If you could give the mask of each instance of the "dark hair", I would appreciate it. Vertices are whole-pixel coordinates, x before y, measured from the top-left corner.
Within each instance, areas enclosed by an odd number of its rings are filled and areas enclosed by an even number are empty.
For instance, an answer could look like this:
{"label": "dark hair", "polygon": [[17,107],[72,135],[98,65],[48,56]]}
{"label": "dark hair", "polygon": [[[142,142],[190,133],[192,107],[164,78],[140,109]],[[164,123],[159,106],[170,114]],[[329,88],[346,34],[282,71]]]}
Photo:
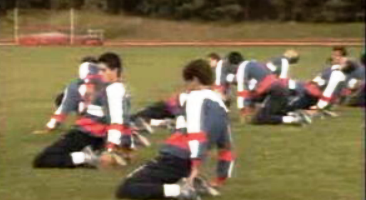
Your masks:
{"label": "dark hair", "polygon": [[342,72],[346,74],[352,73],[355,69],[356,71],[357,65],[354,61],[350,60],[347,60],[344,67],[341,69]]}
{"label": "dark hair", "polygon": [[290,64],[294,64],[299,62],[300,57],[299,56],[297,57],[290,58],[288,59]]}
{"label": "dark hair", "polygon": [[366,52],[362,52],[364,53],[362,54],[360,60],[363,65],[366,65],[365,62],[366,64]]}
{"label": "dark hair", "polygon": [[208,62],[202,59],[198,59],[192,61],[185,66],[183,70],[183,77],[185,81],[190,81],[194,79],[195,76],[199,81],[201,84],[206,85],[212,85],[213,83],[213,74],[212,70],[209,65]]}
{"label": "dark hair", "polygon": [[81,59],[81,63],[88,62],[93,63],[97,63],[97,59],[93,56],[86,56]]}
{"label": "dark hair", "polygon": [[348,54],[346,48],[343,46],[334,46],[333,49],[333,51],[340,51],[342,56],[347,56]]}
{"label": "dark hair", "polygon": [[227,57],[228,60],[230,64],[234,64],[237,65],[241,63],[244,59],[242,55],[238,52],[234,51],[235,52],[230,52]]}
{"label": "dark hair", "polygon": [[122,62],[120,58],[117,54],[110,52],[108,52],[101,55],[98,60],[99,63],[103,63],[106,64],[109,69],[114,70],[115,70],[116,68],[118,77],[120,77],[121,74],[123,70],[122,66]]}
{"label": "dark hair", "polygon": [[208,54],[208,57],[215,60],[220,60],[221,59],[219,55],[216,53],[212,53]]}

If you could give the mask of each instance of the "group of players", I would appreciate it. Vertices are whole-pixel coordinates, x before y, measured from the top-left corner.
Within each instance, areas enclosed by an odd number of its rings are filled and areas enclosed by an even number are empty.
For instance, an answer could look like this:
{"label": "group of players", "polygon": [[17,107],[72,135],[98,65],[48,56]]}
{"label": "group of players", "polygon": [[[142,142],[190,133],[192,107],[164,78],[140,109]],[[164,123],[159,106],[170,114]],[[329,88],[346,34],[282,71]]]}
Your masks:
{"label": "group of players", "polygon": [[[142,132],[154,133],[154,126],[169,127],[171,133],[160,150],[158,156],[135,170],[126,177],[118,187],[116,194],[117,198],[146,199],[173,198],[185,200],[194,200],[206,195],[216,196],[220,194],[218,190],[231,175],[235,157],[232,148],[231,132],[228,114],[234,92],[231,91],[236,88],[237,105],[241,119],[249,123],[260,124],[310,124],[313,118],[319,116],[336,115],[331,109],[332,105],[345,102],[349,104],[362,106],[364,102],[365,61],[363,56],[362,62],[349,58],[344,47],[334,47],[330,58],[326,64],[330,66],[310,81],[297,81],[290,78],[288,74],[291,65],[299,61],[299,54],[293,50],[287,50],[282,56],[272,59],[266,63],[246,59],[238,52],[231,52],[222,59],[215,53],[209,54],[206,60],[199,59],[188,62],[181,72],[185,86],[167,100],[156,102],[133,114],[131,112],[130,96],[123,79],[123,65],[119,55],[110,52],[103,54],[98,58],[88,57],[82,60],[79,70],[79,78],[68,85],[65,90],[56,100],[57,110],[46,125],[46,129],[50,131],[58,128],[70,113],[77,113],[78,117],[73,128],[37,155],[32,165],[36,168],[101,167],[111,165],[126,165],[131,159],[131,155],[141,146],[151,145]],[[202,177],[200,167],[212,148],[217,148],[218,155],[215,177],[209,181]]]}

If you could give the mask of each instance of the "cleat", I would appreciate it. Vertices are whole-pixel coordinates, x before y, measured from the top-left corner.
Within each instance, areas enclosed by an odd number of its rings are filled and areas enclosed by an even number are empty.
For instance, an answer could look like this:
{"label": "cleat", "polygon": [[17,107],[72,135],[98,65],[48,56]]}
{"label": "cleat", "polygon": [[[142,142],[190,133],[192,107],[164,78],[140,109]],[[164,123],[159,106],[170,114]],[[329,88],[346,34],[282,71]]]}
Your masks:
{"label": "cleat", "polygon": [[340,116],[338,114],[332,111],[328,110],[323,110],[321,111],[324,116],[336,117]]}
{"label": "cleat", "polygon": [[91,148],[91,146],[87,145],[89,146],[84,147],[82,150],[82,151],[85,155],[85,163],[89,166],[93,167],[97,167],[99,163],[99,157]]}
{"label": "cleat", "polygon": [[200,196],[198,194],[194,188],[188,183],[186,178],[184,178],[180,180],[178,184],[179,184],[181,189],[180,190],[180,195],[178,196],[178,200],[201,200]]}
{"label": "cleat", "polygon": [[128,163],[125,158],[125,156],[120,154],[116,152],[112,152],[111,155],[117,165],[122,166],[126,166]]}
{"label": "cleat", "polygon": [[136,127],[140,130],[144,130],[151,134],[155,132],[154,131],[153,129],[143,118],[139,117],[138,117],[135,122]]}
{"label": "cleat", "polygon": [[216,189],[209,185],[206,180],[200,177],[198,177],[194,179],[194,181],[193,186],[195,190],[196,190],[199,195],[204,196],[210,196],[214,197],[215,196],[219,196],[220,194],[220,192]]}
{"label": "cleat", "polygon": [[151,145],[150,141],[145,137],[138,133],[139,132],[134,131],[132,134],[132,136],[136,144],[137,145],[145,147],[150,147]]}
{"label": "cleat", "polygon": [[294,119],[294,122],[292,124],[300,126],[305,126],[306,124],[303,118],[300,114],[297,113],[296,115],[293,115]]}
{"label": "cleat", "polygon": [[307,124],[311,124],[312,122],[312,120],[310,116],[304,111],[298,111],[298,113],[302,119],[303,123]]}
{"label": "cleat", "polygon": [[114,151],[112,152],[104,151],[101,155],[99,161],[99,165],[98,167],[103,169],[108,169],[108,168],[121,166],[123,167],[127,165],[128,164],[123,155],[123,154]]}

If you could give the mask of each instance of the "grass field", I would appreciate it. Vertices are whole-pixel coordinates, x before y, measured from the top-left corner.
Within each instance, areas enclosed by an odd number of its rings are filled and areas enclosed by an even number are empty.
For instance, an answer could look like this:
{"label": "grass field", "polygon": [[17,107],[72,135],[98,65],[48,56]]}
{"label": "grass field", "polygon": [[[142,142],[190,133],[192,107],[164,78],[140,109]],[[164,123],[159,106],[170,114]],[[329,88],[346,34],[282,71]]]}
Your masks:
{"label": "grass field", "polygon": [[[32,130],[43,128],[53,110],[53,97],[70,81],[77,76],[78,62],[81,57],[87,55],[97,55],[106,51],[114,51],[123,56],[126,68],[126,77],[132,93],[133,109],[137,109],[167,95],[181,84],[180,71],[183,65],[190,59],[202,57],[213,50],[223,54],[233,49],[241,51],[246,57],[261,60],[280,54],[285,48],[107,48],[14,47],[0,47],[0,53],[0,199],[7,200],[106,200],[114,199],[113,193],[116,187],[126,174],[149,158],[155,155],[161,141],[168,134],[164,130],[151,137],[154,142],[153,147],[141,150],[132,165],[120,170],[100,171],[87,169],[41,170],[32,169],[31,164],[33,157],[46,146],[60,136],[60,132],[48,135],[31,135]],[[256,126],[239,124],[235,111],[231,113],[235,148],[238,157],[233,177],[222,190],[224,195],[216,199],[230,200],[364,200],[364,121],[363,110],[356,108],[337,107],[342,117],[315,121],[312,125],[305,127],[281,126]],[[297,48],[301,55],[300,63],[290,70],[294,78],[303,79],[311,78],[321,69],[325,59],[331,53],[329,48],[307,48]],[[361,48],[351,48],[350,54],[359,57]]]}
{"label": "grass field", "polygon": [[[77,11],[75,21],[76,27],[75,31],[79,34],[85,34],[88,28],[105,30],[106,39],[111,40],[139,40],[190,41],[221,40],[264,39],[291,39],[316,38],[364,38],[365,23],[297,23],[293,22],[289,23],[271,22],[243,22],[239,23],[225,22],[220,22],[178,21],[180,22],[161,19],[154,19],[141,17],[122,15],[109,15],[98,12]],[[52,12],[41,10],[19,10],[19,32],[21,35],[35,33],[46,32],[39,28],[32,31],[26,29],[32,27],[48,26],[57,27],[64,26],[69,27],[69,11]],[[13,19],[12,12],[9,11],[6,16],[0,16],[0,39],[10,39],[13,35]]]}

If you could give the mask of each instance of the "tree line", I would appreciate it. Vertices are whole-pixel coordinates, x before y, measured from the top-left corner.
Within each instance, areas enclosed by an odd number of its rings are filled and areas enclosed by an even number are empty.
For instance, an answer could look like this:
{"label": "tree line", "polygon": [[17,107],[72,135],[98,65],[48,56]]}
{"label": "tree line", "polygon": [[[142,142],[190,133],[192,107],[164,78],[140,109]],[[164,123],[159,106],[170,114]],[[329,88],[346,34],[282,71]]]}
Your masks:
{"label": "tree line", "polygon": [[365,0],[0,0],[0,9],[1,13],[16,6],[21,8],[54,9],[56,10],[73,8],[86,10],[91,9],[101,10],[107,13],[114,14],[125,13],[135,15],[182,20],[230,21],[289,21],[312,22],[343,22],[364,21],[365,13]]}

